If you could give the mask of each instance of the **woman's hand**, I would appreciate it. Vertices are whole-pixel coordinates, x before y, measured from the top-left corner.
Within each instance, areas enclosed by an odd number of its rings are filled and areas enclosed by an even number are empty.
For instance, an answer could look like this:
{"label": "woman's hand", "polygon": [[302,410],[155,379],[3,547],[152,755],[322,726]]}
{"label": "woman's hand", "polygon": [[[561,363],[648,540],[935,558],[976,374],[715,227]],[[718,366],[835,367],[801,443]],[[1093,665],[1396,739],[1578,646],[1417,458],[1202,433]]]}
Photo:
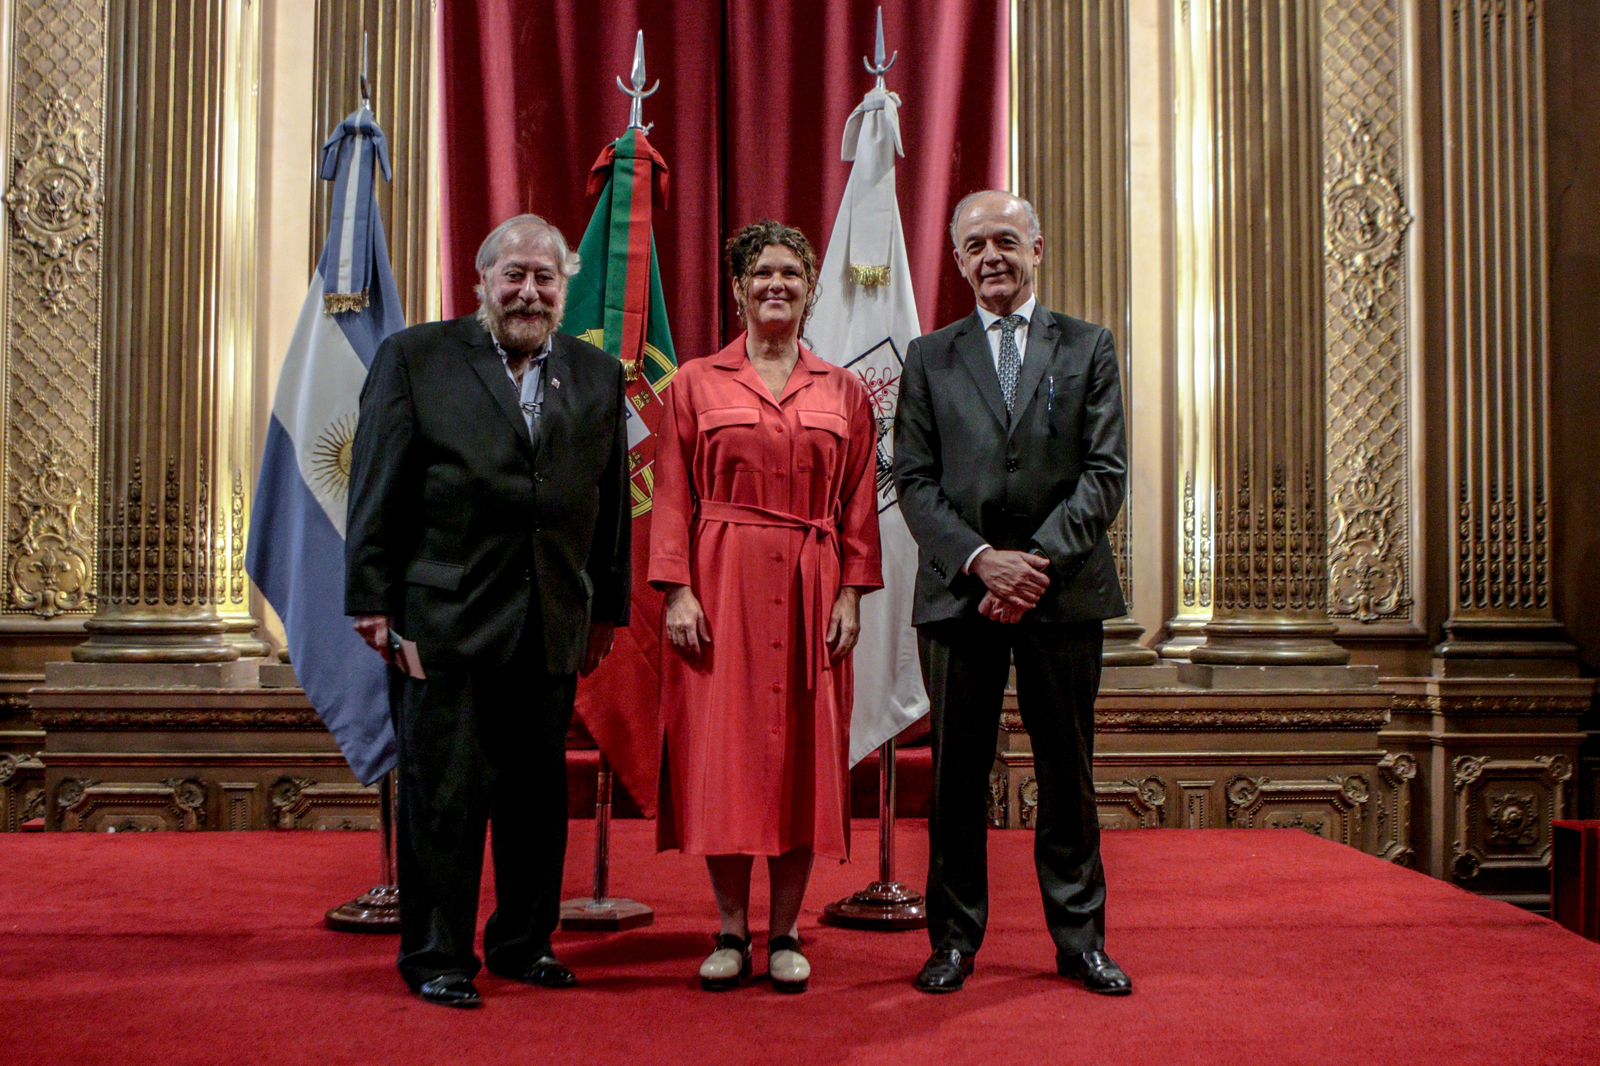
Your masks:
{"label": "woman's hand", "polygon": [[709,648],[712,642],[708,622],[700,603],[688,585],[674,587],[665,598],[664,626],[669,643],[692,657],[700,655],[702,643]]}
{"label": "woman's hand", "polygon": [[843,587],[840,592],[832,611],[825,634],[825,639],[833,660],[838,661],[851,652],[859,639],[860,632],[859,613],[860,589],[853,587]]}

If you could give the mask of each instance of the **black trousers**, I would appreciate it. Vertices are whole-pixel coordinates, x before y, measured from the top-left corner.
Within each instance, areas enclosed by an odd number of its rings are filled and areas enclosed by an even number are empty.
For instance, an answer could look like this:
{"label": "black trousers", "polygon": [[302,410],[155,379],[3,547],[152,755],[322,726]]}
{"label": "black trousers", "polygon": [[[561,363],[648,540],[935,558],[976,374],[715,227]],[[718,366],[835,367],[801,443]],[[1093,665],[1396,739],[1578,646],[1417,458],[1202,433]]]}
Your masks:
{"label": "black trousers", "polygon": [[1038,796],[1034,854],[1047,925],[1060,953],[1078,953],[1104,947],[1105,882],[1092,777],[1094,704],[1102,666],[1103,624],[1099,621],[1056,624],[1024,623],[1008,625],[977,619],[930,624],[919,628],[919,648],[924,680],[930,699],[934,774],[929,828],[930,860],[926,896],[929,934],[933,948],[975,955],[982,943],[988,918],[987,848],[989,784],[1006,680],[1014,653],[1020,714],[1032,741]]}
{"label": "black trousers", "polygon": [[473,948],[487,826],[491,823],[496,905],[483,937],[489,967],[502,971],[520,970],[546,952],[558,922],[567,834],[566,736],[573,711],[576,677],[545,673],[539,640],[527,640],[508,665],[428,668],[428,678],[420,682],[391,671],[391,704],[395,720],[399,757],[397,851],[401,914],[399,969],[412,989],[445,972],[476,974],[481,967]]}

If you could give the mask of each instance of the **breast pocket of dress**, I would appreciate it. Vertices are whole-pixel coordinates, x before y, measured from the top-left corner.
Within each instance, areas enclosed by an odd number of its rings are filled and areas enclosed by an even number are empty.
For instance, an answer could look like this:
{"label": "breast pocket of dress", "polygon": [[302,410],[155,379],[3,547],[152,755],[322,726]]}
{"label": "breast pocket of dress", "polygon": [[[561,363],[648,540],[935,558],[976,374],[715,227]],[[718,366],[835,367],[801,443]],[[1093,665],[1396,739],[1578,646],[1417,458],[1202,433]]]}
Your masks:
{"label": "breast pocket of dress", "polygon": [[702,459],[696,462],[710,471],[710,484],[696,485],[695,489],[701,496],[718,499],[753,499],[759,488],[761,448],[759,438],[760,413],[754,406],[723,406],[698,412],[696,423]]}
{"label": "breast pocket of dress", "polygon": [[804,470],[831,470],[840,459],[848,431],[848,420],[837,412],[801,409],[795,413],[805,431],[796,456],[796,468]]}

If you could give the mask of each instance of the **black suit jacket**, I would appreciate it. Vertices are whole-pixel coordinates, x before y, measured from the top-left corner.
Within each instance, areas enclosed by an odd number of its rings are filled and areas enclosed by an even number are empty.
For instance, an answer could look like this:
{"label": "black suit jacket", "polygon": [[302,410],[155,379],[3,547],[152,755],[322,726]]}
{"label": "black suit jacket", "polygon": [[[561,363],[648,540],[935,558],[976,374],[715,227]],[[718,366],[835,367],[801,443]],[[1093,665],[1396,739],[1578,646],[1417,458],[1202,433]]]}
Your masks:
{"label": "black suit jacket", "polygon": [[349,614],[388,614],[397,633],[416,641],[423,664],[462,661],[502,664],[516,651],[530,608],[540,611],[546,668],[553,674],[572,674],[582,662],[590,620],[626,625],[630,603],[630,496],[622,367],[618,360],[580,340],[557,333],[545,369],[545,395],[537,442],[531,439],[501,358],[485,328],[471,316],[402,330],[381,344],[363,388],[352,456],[346,549],[347,575],[345,610]]}
{"label": "black suit jacket", "polygon": [[1051,588],[1027,617],[1047,623],[1119,617],[1126,609],[1106,531],[1124,501],[1127,460],[1118,362],[1109,330],[1035,305],[1012,418],[1007,418],[991,351],[976,313],[910,344],[903,369],[895,429],[894,469],[901,510],[919,549],[913,624],[975,617],[985,588],[977,578],[960,572],[967,558],[984,542],[1001,549],[1040,550],[1051,560]]}

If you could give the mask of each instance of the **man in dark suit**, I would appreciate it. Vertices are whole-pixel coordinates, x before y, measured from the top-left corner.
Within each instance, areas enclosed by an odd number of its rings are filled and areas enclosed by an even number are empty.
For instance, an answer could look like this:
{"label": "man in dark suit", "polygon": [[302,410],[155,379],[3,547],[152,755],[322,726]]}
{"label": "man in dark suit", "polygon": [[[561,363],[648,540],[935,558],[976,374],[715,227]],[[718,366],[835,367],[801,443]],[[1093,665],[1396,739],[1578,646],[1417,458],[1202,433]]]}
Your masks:
{"label": "man in dark suit", "polygon": [[575,976],[551,954],[550,938],[558,923],[567,823],[565,740],[574,705],[577,673],[590,673],[610,650],[615,627],[627,623],[630,600],[630,512],[624,384],[621,363],[591,345],[557,332],[577,259],[558,230],[535,215],[503,222],[485,241],[478,255],[480,309],[476,315],[402,330],[382,343],[367,376],[353,448],[348,518],[346,611],[367,643],[391,662],[414,640],[423,678],[392,671],[391,700],[399,751],[398,865],[401,908],[400,971],[426,1001],[451,1006],[479,1006],[473,945],[486,824],[491,822],[497,906],[484,934],[487,966],[498,974],[543,987],[570,987]]}
{"label": "man in dark suit", "polygon": [[1004,191],[971,194],[958,205],[951,223],[956,263],[978,298],[976,313],[910,344],[904,365],[896,423],[894,468],[901,510],[920,549],[914,612],[924,679],[930,697],[934,762],[927,906],[932,953],[915,982],[926,993],[960,990],[984,937],[988,913],[986,846],[988,787],[1005,684],[1014,653],[1021,716],[1032,740],[1039,793],[1035,853],[1047,924],[1056,945],[1058,972],[1101,994],[1131,993],[1131,980],[1104,951],[1104,880],[1092,779],[1093,711],[1102,666],[1103,620],[1126,611],[1106,533],[1125,497],[1126,445],[1117,359],[1108,330],[1038,306],[1032,286],[1044,243],[1032,205]]}

